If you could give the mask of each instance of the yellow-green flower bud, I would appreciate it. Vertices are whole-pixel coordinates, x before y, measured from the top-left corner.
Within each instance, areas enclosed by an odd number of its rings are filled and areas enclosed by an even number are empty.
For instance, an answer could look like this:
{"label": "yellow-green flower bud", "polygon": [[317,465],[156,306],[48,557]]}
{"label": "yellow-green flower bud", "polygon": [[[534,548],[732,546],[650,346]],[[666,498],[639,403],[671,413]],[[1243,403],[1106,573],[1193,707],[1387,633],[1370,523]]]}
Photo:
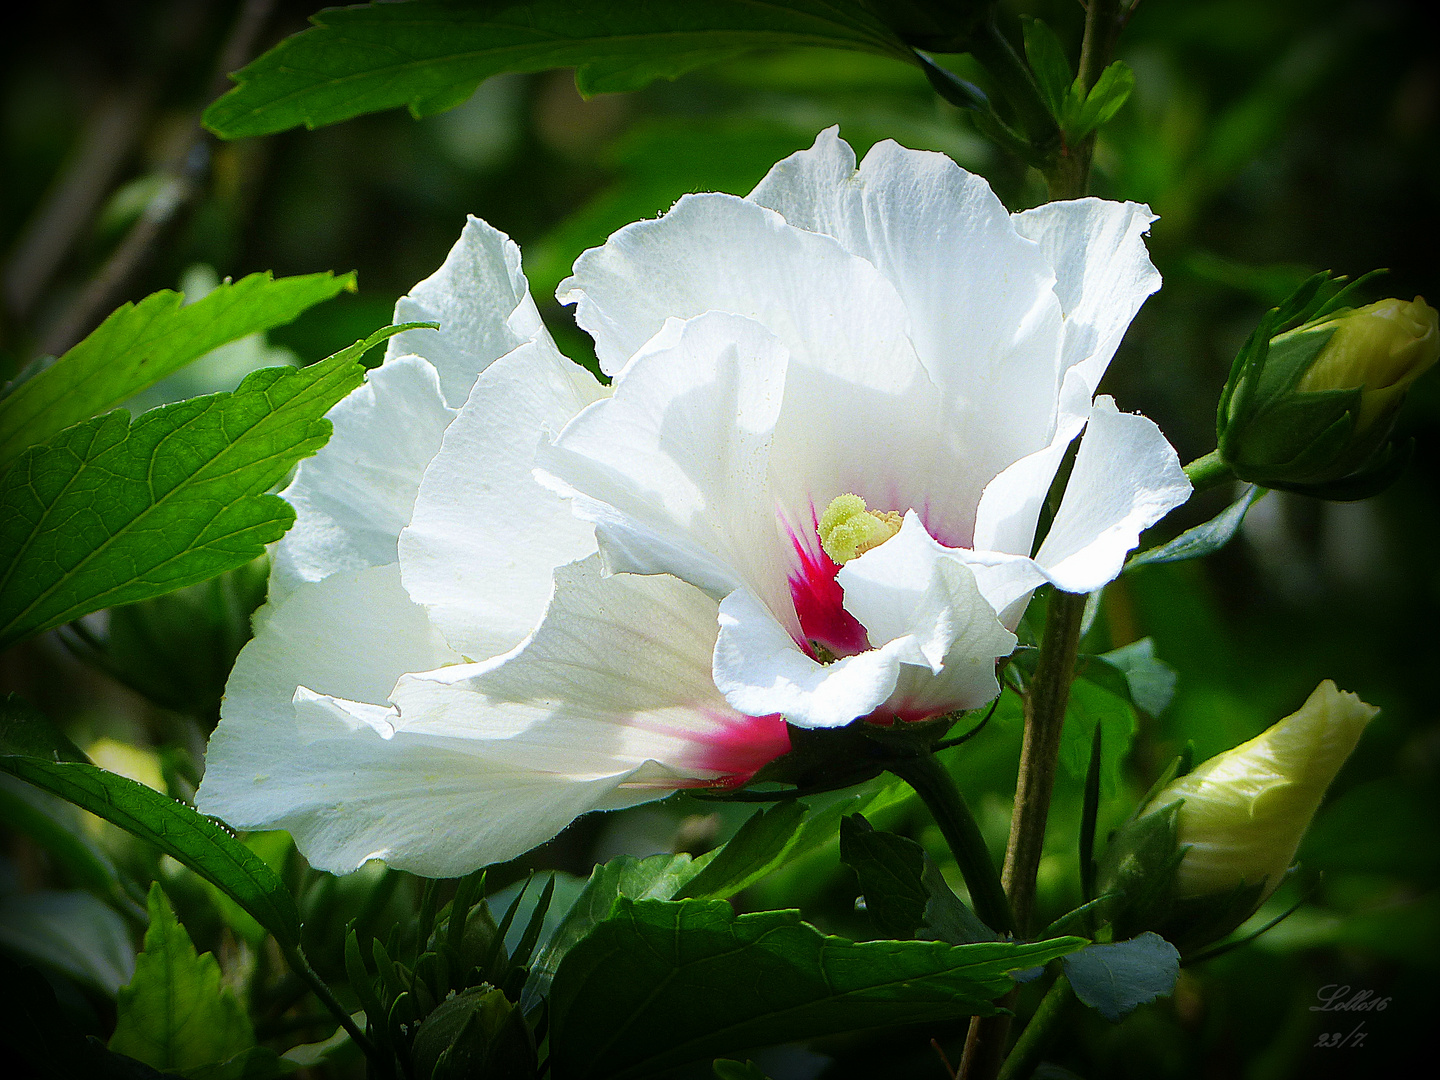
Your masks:
{"label": "yellow-green flower bud", "polygon": [[1242,745],[1214,757],[1164,788],[1149,804],[1158,807],[1183,799],[1177,818],[1179,844],[1186,849],[1175,875],[1175,893],[1180,898],[1204,896],[1230,890],[1241,884],[1261,884],[1260,902],[1269,897],[1291,864],[1303,834],[1319,806],[1324,793],[1356,745],[1363,729],[1378,710],[1327,680],[1319,685],[1300,709]]}
{"label": "yellow-green flower bud", "polygon": [[1217,415],[1218,456],[1234,475],[1257,484],[1336,499],[1363,498],[1385,487],[1404,465],[1408,452],[1390,439],[1396,416],[1410,386],[1440,358],[1440,316],[1419,297],[1408,302],[1393,298],[1356,309],[1342,307],[1348,289],[1325,273],[1312,278],[1283,304],[1267,314],[1235,360]]}
{"label": "yellow-green flower bud", "polygon": [[1187,952],[1227,935],[1250,916],[1281,882],[1327,789],[1377,710],[1328,680],[1319,685],[1300,709],[1249,741],[1207,761],[1193,771],[1161,787],[1113,837],[1099,868],[1099,894],[1111,896],[1117,937],[1130,937],[1145,930],[1155,930]]}
{"label": "yellow-green flower bud", "polygon": [[[1411,384],[1440,358],[1440,315],[1419,296],[1409,302],[1391,298],[1319,322],[1318,327],[1333,327],[1334,333],[1295,387],[1301,393],[1361,388],[1361,407],[1356,430],[1363,432],[1379,418],[1396,408]],[[1290,333],[1304,333],[1305,327]]]}

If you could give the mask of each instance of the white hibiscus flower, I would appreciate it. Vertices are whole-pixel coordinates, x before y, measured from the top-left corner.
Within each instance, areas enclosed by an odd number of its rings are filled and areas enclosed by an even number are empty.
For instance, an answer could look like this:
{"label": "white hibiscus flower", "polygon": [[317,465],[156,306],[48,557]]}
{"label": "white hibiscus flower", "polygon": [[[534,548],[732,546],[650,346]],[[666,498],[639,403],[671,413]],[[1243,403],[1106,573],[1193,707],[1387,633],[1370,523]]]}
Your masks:
{"label": "white hibiscus flower", "polygon": [[[1190,489],[1174,452],[1153,423],[1093,394],[1132,316],[1160,281],[1141,240],[1153,217],[1145,207],[1083,198],[1010,216],[985,183],[941,155],[878,144],[860,167],[833,129],[775,167],[750,196],[688,195],[662,218],[629,226],[581,257],[559,294],[592,337],[610,388],[562,357],[537,316],[512,241],[473,218],[442,268],[398,304],[396,319],[440,322],[393,338],[383,365],[331,413],[336,434],[286,490],[300,517],[276,551],[270,601],[232,675],[197,803],[240,828],[288,828],[313,865],[344,872],[373,857],[419,873],[446,877],[523,853],[587,810],[629,806],[686,787],[739,785],[789,747],[788,728],[916,720],[983,704],[997,694],[996,661],[1014,649],[1013,627],[1038,584],[1087,593],[1114,578],[1141,531],[1187,498]],[[1063,502],[1032,558],[1041,507],[1066,449],[1084,431]]]}

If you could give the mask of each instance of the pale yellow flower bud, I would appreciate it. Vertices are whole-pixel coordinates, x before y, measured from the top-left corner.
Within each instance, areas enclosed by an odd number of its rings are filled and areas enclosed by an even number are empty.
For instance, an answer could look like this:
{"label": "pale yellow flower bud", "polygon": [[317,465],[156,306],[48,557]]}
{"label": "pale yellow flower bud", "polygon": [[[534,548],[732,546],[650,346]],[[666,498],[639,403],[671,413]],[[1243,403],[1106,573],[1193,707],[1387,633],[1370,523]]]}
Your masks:
{"label": "pale yellow flower bud", "polygon": [[1333,326],[1334,334],[1296,385],[1299,392],[1362,388],[1357,430],[1362,432],[1399,402],[1412,383],[1440,359],[1440,315],[1419,296],[1410,302],[1392,298],[1341,314],[1333,319],[1297,329],[1291,334],[1301,334]]}
{"label": "pale yellow flower bud", "polygon": [[1339,691],[1333,681],[1322,682],[1299,710],[1247,742],[1209,760],[1163,789],[1149,805],[1158,808],[1183,799],[1177,818],[1179,844],[1188,848],[1175,874],[1175,895],[1181,899],[1223,893],[1239,885],[1264,883],[1260,901],[1273,892],[1294,859],[1298,846],[1328,787],[1356,745],[1365,726],[1378,710],[1352,693]]}

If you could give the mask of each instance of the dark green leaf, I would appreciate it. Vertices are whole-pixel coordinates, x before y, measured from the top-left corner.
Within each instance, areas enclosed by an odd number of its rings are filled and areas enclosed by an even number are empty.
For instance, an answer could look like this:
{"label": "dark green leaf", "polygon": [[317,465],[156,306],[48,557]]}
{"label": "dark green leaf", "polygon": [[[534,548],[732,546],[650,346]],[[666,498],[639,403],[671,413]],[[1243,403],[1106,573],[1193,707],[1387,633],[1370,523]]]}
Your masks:
{"label": "dark green leaf", "polygon": [[36,749],[62,744],[63,738],[46,719],[13,694],[0,709],[0,768],[111,822],[169,854],[229,895],[286,947],[299,943],[299,916],[293,899],[273,870],[220,825],[183,804],[128,778],[44,750],[36,757]]}
{"label": "dark green leaf", "polygon": [[913,840],[890,833],[876,830],[859,814],[843,818],[840,825],[840,858],[855,872],[866,903],[866,909],[882,937],[896,939],[912,939],[923,922],[929,896],[922,882],[925,863],[923,848]]}
{"label": "dark green leaf", "polygon": [[614,914],[570,951],[556,976],[551,999],[551,1059],[556,1080],[640,1077],[685,1063],[752,1047],[909,1022],[942,1022],[966,1015],[994,1013],[992,1002],[1014,986],[1008,972],[1041,964],[1081,947],[1083,939],[1069,938],[1031,944],[989,943],[955,946],[937,942],[853,942],[823,935],[792,911],[768,911],[736,916],[724,900],[633,901],[617,899]]}
{"label": "dark green leaf", "polygon": [[1237,534],[1246,513],[1265,493],[1265,489],[1252,485],[1247,487],[1236,501],[1214,518],[1185,532],[1164,545],[1138,553],[1129,559],[1125,567],[1126,572],[1142,566],[1192,559],[1211,554],[1223,547]]}
{"label": "dark green leaf", "polygon": [[1095,731],[1098,725],[1103,731],[1100,779],[1102,792],[1111,796],[1117,790],[1121,765],[1137,729],[1137,718],[1133,707],[1126,698],[1085,677],[1076,679],[1072,685],[1061,736],[1061,763],[1074,778],[1083,780],[1088,770]]}
{"label": "dark green leaf", "polygon": [[112,408],[185,365],[228,342],[287,323],[312,306],[355,286],[354,275],[313,274],[276,280],[267,272],[252,274],[233,284],[222,284],[199,301],[183,306],[183,294],[168,290],[155,293],[135,304],[127,303],[111,314],[97,329],[53,363],[0,400],[0,473],[28,447],[42,442],[63,429]]}
{"label": "dark green leaf", "polygon": [[841,859],[857,873],[868,910],[884,937],[901,939],[917,938],[959,944],[997,940],[997,936],[952,892],[934,861],[919,843],[904,837],[875,829],[859,814],[842,819],[840,831]]}
{"label": "dark green leaf", "polygon": [[75,1080],[79,1078],[102,1080],[169,1080],[162,1074],[142,1063],[109,1051],[97,1038],[86,1036],[73,1021],[70,1008],[61,1009],[49,980],[32,967],[19,967],[0,950],[0,1046],[6,1050],[5,1060],[10,1062],[8,1076],[34,1077],[38,1080]]}
{"label": "dark green leaf", "polygon": [[1057,122],[1063,122],[1067,97],[1074,76],[1062,45],[1053,31],[1043,22],[1037,19],[1026,19],[1024,23],[1024,45],[1026,56],[1041,92],[1042,98]]}
{"label": "dark green leaf", "polygon": [[661,854],[641,860],[630,856],[619,856],[594,868],[586,885],[535,959],[522,998],[522,1004],[527,1012],[548,994],[554,976],[566,954],[597,925],[609,917],[619,896],[634,899],[671,899],[697,872],[700,863],[687,854],[665,855]]}
{"label": "dark green leaf", "polygon": [[294,1073],[297,1067],[294,1063],[281,1057],[267,1047],[253,1046],[222,1062],[189,1070],[184,1074],[191,1080],[269,1080]]}
{"label": "dark green leaf", "polygon": [[26,834],[51,856],[80,886],[101,895],[115,895],[119,888],[119,880],[115,868],[106,854],[86,836],[73,806],[30,785],[21,783],[8,776],[0,776],[0,819],[9,827]]}
{"label": "dark green leaf", "polygon": [[414,0],[327,10],[311,18],[315,26],[288,39],[237,73],[238,86],[208,108],[205,125],[224,138],[263,135],[303,124],[310,128],[405,104],[418,117],[459,105],[483,80],[502,72],[577,67],[577,84],[587,92],[630,90],[751,48],[810,46],[878,53],[913,63],[912,54],[893,32],[855,0],[788,0],[784,3],[743,0],[656,0],[643,4],[589,4],[576,0],[499,0],[469,4]]}
{"label": "dark green leaf", "polygon": [[1172,992],[1179,974],[1180,955],[1176,947],[1154,932],[1146,932],[1133,939],[1111,944],[1092,944],[1062,958],[1065,974],[1080,1001],[1097,1010],[1113,1023],[1121,1020],[1137,1007]]}
{"label": "dark green leaf", "polygon": [[117,1022],[108,1047],[160,1069],[188,1074],[200,1067],[222,1063],[256,1045],[248,1014],[228,987],[222,987],[220,968],[212,954],[198,955],[191,939],[176,918],[158,883],[151,885],[148,903],[150,921],[132,981],[120,990],[117,1001]]}
{"label": "dark green leaf", "polygon": [[0,946],[13,955],[60,972],[79,983],[113,996],[130,979],[135,967],[135,953],[128,926],[112,908],[88,893],[76,890],[39,890],[0,897]]}
{"label": "dark green leaf", "polygon": [[1117,669],[1122,673],[1129,699],[1136,706],[1152,717],[1159,717],[1168,707],[1174,695],[1178,678],[1174,669],[1155,656],[1154,639],[1147,637],[1094,658]]}
{"label": "dark green leaf", "polygon": [[228,676],[238,653],[249,638],[252,614],[266,598],[269,561],[258,559],[204,582],[135,604],[110,608],[103,640],[87,634],[82,626],[67,642],[119,680],[165,708],[214,721]]}
{"label": "dark green leaf", "polygon": [[806,814],[805,804],[788,799],[752,815],[710,861],[675,894],[673,898],[729,898],[783,863],[800,837],[800,828]]}
{"label": "dark green leaf", "polygon": [[299,459],[314,453],[329,437],[331,426],[324,414],[364,378],[357,356],[400,327],[390,327],[318,364],[300,370],[272,368],[251,373],[236,391],[188,400],[148,412],[132,423],[122,410],[75,425],[44,444],[27,450],[0,481],[0,647],[105,607],[149,598],[208,578],[256,558],[294,522],[294,511],[281,497],[267,493]]}

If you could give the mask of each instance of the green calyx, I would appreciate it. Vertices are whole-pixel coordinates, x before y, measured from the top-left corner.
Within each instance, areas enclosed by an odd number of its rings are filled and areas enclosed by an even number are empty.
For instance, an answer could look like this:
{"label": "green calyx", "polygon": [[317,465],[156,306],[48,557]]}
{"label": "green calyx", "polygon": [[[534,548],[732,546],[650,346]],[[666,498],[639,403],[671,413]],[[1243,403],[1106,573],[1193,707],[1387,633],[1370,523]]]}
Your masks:
{"label": "green calyx", "polygon": [[1435,312],[1418,299],[1412,303],[1391,300],[1353,310],[1344,302],[1365,277],[1345,285],[1345,278],[1317,273],[1281,305],[1267,313],[1235,359],[1217,414],[1218,453],[1237,478],[1265,486],[1339,500],[1365,498],[1391,483],[1408,459],[1408,447],[1397,446],[1391,438],[1397,411],[1410,384],[1440,356],[1440,333],[1434,328]]}

